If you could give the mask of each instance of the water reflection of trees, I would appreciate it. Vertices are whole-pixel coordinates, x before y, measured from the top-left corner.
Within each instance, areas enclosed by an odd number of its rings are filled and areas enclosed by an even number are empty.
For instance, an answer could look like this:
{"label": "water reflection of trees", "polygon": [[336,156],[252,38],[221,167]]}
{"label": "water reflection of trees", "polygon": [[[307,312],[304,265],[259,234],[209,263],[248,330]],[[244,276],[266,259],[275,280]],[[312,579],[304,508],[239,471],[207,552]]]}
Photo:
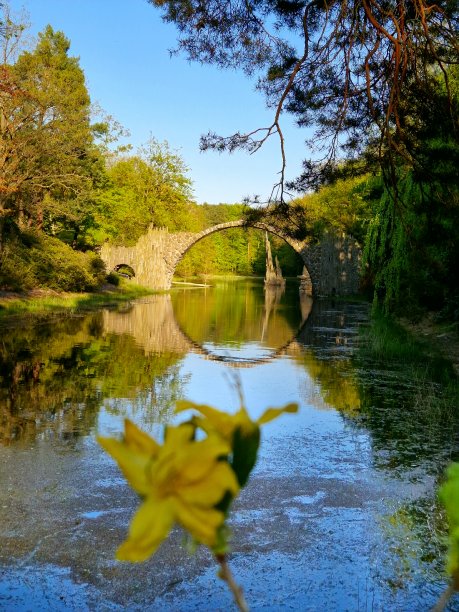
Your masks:
{"label": "water reflection of trees", "polygon": [[[273,292],[263,293],[263,282],[250,282],[220,281],[217,286],[206,291],[176,291],[172,296],[175,317],[179,326],[194,342],[202,344],[209,342],[222,345],[232,344],[237,347],[249,342],[258,342],[272,349],[283,346],[293,339],[302,321],[301,312],[298,308],[298,285],[292,285],[285,294]],[[290,299],[290,291],[295,292],[295,300]]]}
{"label": "water reflection of trees", "polygon": [[177,371],[172,370],[182,355],[175,353],[152,354],[144,351],[131,336],[104,332],[102,312],[83,317],[56,319],[50,322],[40,324],[29,322],[3,329],[0,349],[0,443],[7,444],[20,441],[28,442],[42,436],[64,440],[74,439],[89,432],[95,425],[99,409],[107,398],[112,398],[108,410],[121,410],[120,398],[129,399],[132,406],[149,403],[146,413],[153,419],[161,418],[161,412],[170,410],[180,386]]}
{"label": "water reflection of trees", "polygon": [[382,361],[374,360],[363,351],[356,356],[356,365],[360,373],[360,389],[362,400],[362,418],[366,426],[372,433],[375,461],[376,465],[393,471],[411,469],[414,475],[419,467],[435,475],[441,472],[449,461],[459,458],[459,384],[447,362],[440,365],[441,373],[429,358],[419,364],[386,360]]}
{"label": "water reflection of trees", "polygon": [[[3,330],[0,350],[0,443],[28,442],[40,437],[74,440],[94,428],[101,405],[108,413],[123,414],[128,408],[130,414],[137,413],[143,425],[170,419],[173,406],[185,382],[180,376],[179,361],[190,349],[190,343],[177,326],[170,296],[159,295],[120,311],[105,311],[81,317],[56,318],[47,322],[27,321]],[[179,309],[185,307],[193,332],[198,336],[214,326],[218,337],[236,339],[242,330],[243,338],[252,333],[260,333],[265,323],[269,342],[290,340],[294,333],[288,319],[293,317],[288,309],[284,312],[279,296],[265,300],[261,286],[256,291],[249,288],[236,294],[236,300],[228,299],[228,293],[218,291],[202,310],[203,298],[180,301]]]}
{"label": "water reflection of trees", "polygon": [[437,474],[451,458],[459,457],[459,429],[458,398],[459,384],[450,366],[441,360],[421,356],[413,362],[389,360],[377,361],[367,352],[365,335],[359,332],[359,326],[367,320],[367,309],[365,305],[342,303],[338,305],[325,301],[317,301],[314,305],[307,323],[297,338],[303,347],[301,359],[320,393],[320,399],[312,402],[322,407],[330,406],[337,409],[357,427],[365,427],[371,434],[375,466],[392,471],[421,468]]}
{"label": "water reflection of trees", "polygon": [[281,286],[277,285],[265,285],[264,292],[264,309],[261,336],[261,341],[263,341],[269,327],[271,317],[277,310],[285,293],[285,284]]}
{"label": "water reflection of trees", "polygon": [[405,364],[376,363],[366,358],[356,342],[359,324],[367,319],[367,309],[364,305],[316,301],[309,316],[310,303],[304,305],[309,318],[298,334],[298,328],[303,316],[298,308],[298,298],[289,305],[289,297],[263,292],[263,285],[231,284],[216,291],[190,291],[157,296],[124,311],[95,313],[84,317],[60,318],[41,324],[29,322],[3,329],[0,347],[0,441],[5,443],[45,436],[72,439],[93,429],[101,405],[110,413],[122,414],[127,410],[136,411],[145,425],[169,417],[174,403],[186,381],[180,379],[179,361],[191,348],[189,340],[180,330],[182,325],[195,341],[206,341],[210,337],[223,344],[234,340],[235,345],[265,338],[268,346],[282,346],[288,340],[288,354],[304,365],[314,384],[307,387],[307,401],[321,408],[336,408],[354,427],[363,427],[371,433],[375,464],[383,469],[412,469],[430,462],[429,470],[438,471],[458,450],[458,415],[453,402],[457,384],[449,389],[441,385],[433,369],[431,378],[416,379],[417,373]]}
{"label": "water reflection of trees", "polygon": [[361,395],[356,371],[352,361],[356,331],[358,323],[366,319],[366,308],[347,304],[341,304],[337,306],[330,302],[324,301],[315,301],[306,325],[302,329],[297,337],[297,341],[302,345],[302,350],[298,358],[304,365],[315,385],[308,387],[308,394],[307,401],[319,408],[329,408],[339,410],[342,414],[353,418],[360,413],[361,405]]}
{"label": "water reflection of trees", "polygon": [[447,522],[443,507],[439,502],[436,496],[428,495],[401,504],[394,513],[386,515],[380,519],[389,545],[388,552],[380,558],[380,570],[382,576],[386,575],[386,579],[394,589],[404,588],[409,583],[417,582],[419,587],[424,588],[427,581],[431,581],[434,575],[439,584],[445,579],[444,565],[447,546]]}
{"label": "water reflection of trees", "polygon": [[459,383],[451,367],[442,360],[419,355],[411,361],[378,360],[366,349],[367,335],[358,329],[360,323],[366,321],[365,308],[343,303],[337,309],[329,302],[316,302],[307,323],[299,338],[304,348],[301,358],[320,395],[313,403],[321,407],[331,406],[340,411],[349,426],[367,431],[371,438],[373,465],[389,476],[409,484],[412,488],[410,498],[399,505],[395,512],[380,517],[380,524],[389,545],[390,555],[382,555],[379,562],[381,576],[394,590],[404,587],[407,582],[417,582],[421,587],[425,576],[437,575],[438,581],[442,579],[444,552],[445,518],[436,496],[436,486],[450,460],[459,460]]}

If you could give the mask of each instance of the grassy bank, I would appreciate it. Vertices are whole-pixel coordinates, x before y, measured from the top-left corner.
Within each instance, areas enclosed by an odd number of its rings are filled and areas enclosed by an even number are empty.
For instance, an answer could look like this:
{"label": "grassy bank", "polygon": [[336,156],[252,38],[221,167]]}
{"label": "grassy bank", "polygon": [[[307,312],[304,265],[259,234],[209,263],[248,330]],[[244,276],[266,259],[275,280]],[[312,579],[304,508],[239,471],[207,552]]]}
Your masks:
{"label": "grassy bank", "polygon": [[107,306],[111,306],[152,294],[152,290],[127,282],[123,282],[118,286],[107,285],[97,291],[89,293],[62,293],[46,291],[33,291],[21,294],[10,293],[0,294],[0,320],[16,316],[28,316],[54,314],[67,312],[72,313],[81,312]]}
{"label": "grassy bank", "polygon": [[444,374],[451,371],[451,364],[459,375],[459,334],[456,324],[436,323],[433,315],[426,315],[418,324],[405,319],[396,320],[375,311],[372,317],[370,327],[364,330],[364,351],[369,356],[376,359],[390,361],[401,361],[407,364],[424,364],[429,363],[431,367],[436,367]]}
{"label": "grassy bank", "polygon": [[393,372],[390,376],[397,381],[397,390],[400,394],[398,419],[404,416],[425,422],[430,426],[434,420],[438,427],[455,428],[459,414],[459,380],[456,357],[456,351],[459,341],[457,333],[446,334],[440,327],[419,324],[415,326],[374,313],[369,326],[361,330],[360,344],[356,359],[381,377],[381,372]]}

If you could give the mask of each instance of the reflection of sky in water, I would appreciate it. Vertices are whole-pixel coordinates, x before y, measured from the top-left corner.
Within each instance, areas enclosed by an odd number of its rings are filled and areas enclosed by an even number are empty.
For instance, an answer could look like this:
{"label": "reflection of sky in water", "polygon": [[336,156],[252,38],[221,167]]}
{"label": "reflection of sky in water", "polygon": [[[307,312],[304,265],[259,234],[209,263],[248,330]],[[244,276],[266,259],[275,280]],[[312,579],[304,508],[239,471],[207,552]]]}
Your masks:
{"label": "reflection of sky in water", "polygon": [[263,426],[263,441],[258,469],[279,473],[291,474],[294,469],[307,469],[309,473],[327,473],[331,476],[349,477],[351,472],[358,472],[371,461],[371,446],[368,432],[347,426],[338,412],[319,410],[305,401],[304,390],[316,386],[303,366],[289,357],[281,357],[274,361],[249,368],[230,369],[224,365],[204,360],[199,355],[189,354],[183,363],[182,372],[191,376],[184,390],[186,398],[196,403],[210,404],[233,413],[239,408],[239,398],[232,382],[236,377],[241,384],[247,409],[252,419],[257,419],[267,407],[279,407],[294,401],[299,405],[299,413],[285,415]]}
{"label": "reflection of sky in water", "polygon": [[[263,439],[257,471],[289,475],[298,470],[309,474],[341,478],[355,477],[371,463],[371,442],[368,432],[348,426],[339,413],[333,410],[324,411],[313,406],[307,400],[317,385],[308,374],[303,365],[286,356],[248,368],[233,368],[219,362],[208,360],[197,354],[189,353],[180,365],[180,376],[187,381],[183,390],[185,398],[199,404],[208,404],[234,414],[239,408],[239,398],[235,382],[241,385],[246,406],[251,418],[255,420],[269,407],[279,407],[294,401],[299,405],[299,413],[285,415],[263,426]],[[102,410],[99,419],[99,430],[104,433],[120,432],[123,426],[119,416],[113,416]],[[159,437],[163,428],[159,425],[151,425],[148,431]],[[186,419],[188,414],[177,415],[173,420],[178,423]],[[142,425],[138,414],[132,412],[132,419]]]}
{"label": "reflection of sky in water", "polygon": [[274,361],[257,365],[251,367],[231,368],[222,363],[206,360],[195,354],[189,354],[184,361],[181,370],[184,376],[189,375],[190,379],[184,390],[186,397],[192,401],[200,403],[210,403],[222,409],[233,411],[237,409],[239,404],[239,399],[234,387],[234,381],[240,381],[247,407],[252,417],[256,418],[260,415],[264,408],[270,405],[279,405],[294,401],[299,401],[299,381],[308,376],[304,368],[287,358],[281,357]]}
{"label": "reflection of sky in water", "polygon": [[[254,420],[259,417],[267,406],[280,406],[290,402],[297,402],[301,405],[299,389],[306,384],[312,384],[304,367],[287,357],[280,357],[274,361],[246,368],[233,368],[222,362],[208,360],[195,353],[189,353],[180,364],[180,378],[186,381],[183,390],[184,397],[196,403],[210,404],[220,409],[235,412],[239,407],[239,397],[235,386],[237,380],[241,384],[248,412]],[[106,410],[101,410],[99,418],[99,427],[102,432],[119,430],[123,427],[118,415],[112,415]],[[128,400],[123,404],[129,411],[133,419],[137,420]],[[279,427],[281,420],[268,424],[269,429]],[[113,402],[107,401],[108,406]],[[177,418],[182,421],[183,416]]]}
{"label": "reflection of sky in water", "polygon": [[208,351],[211,356],[221,357],[228,361],[253,361],[260,360],[275,356],[275,350],[268,347],[257,342],[247,342],[242,345],[235,343],[216,344],[209,342],[202,343],[204,350]]}

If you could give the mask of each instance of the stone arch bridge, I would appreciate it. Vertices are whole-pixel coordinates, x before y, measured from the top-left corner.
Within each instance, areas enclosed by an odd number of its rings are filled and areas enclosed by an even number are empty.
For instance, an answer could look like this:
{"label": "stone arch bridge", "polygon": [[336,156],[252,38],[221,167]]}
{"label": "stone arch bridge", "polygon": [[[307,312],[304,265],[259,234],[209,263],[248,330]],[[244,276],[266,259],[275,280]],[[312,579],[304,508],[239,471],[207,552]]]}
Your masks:
{"label": "stone arch bridge", "polygon": [[253,228],[262,230],[280,237],[294,249],[303,260],[306,271],[306,279],[303,283],[309,295],[341,295],[357,293],[359,285],[360,248],[352,237],[327,235],[319,244],[312,244],[308,239],[301,241],[293,239],[282,230],[272,225],[257,221],[238,220],[216,225],[197,233],[187,232],[171,232],[163,228],[150,228],[148,232],[139,238],[134,247],[112,246],[107,243],[101,248],[100,255],[109,272],[121,265],[128,265],[134,270],[136,283],[157,290],[167,290],[171,288],[172,280],[176,266],[190,248],[198,242],[213,233],[234,228]]}

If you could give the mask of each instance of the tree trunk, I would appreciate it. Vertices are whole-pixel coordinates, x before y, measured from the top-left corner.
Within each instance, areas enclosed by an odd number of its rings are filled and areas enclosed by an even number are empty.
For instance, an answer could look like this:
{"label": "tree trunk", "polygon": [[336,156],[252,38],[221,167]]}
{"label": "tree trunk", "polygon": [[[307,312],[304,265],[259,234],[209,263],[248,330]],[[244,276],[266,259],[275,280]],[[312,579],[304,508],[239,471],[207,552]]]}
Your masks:
{"label": "tree trunk", "polygon": [[43,208],[41,204],[37,206],[37,218],[36,216],[37,221],[36,226],[39,232],[43,230],[44,217]]}
{"label": "tree trunk", "polygon": [[24,204],[22,200],[19,200],[18,205],[18,225],[22,230],[25,226]]}
{"label": "tree trunk", "polygon": [[1,257],[3,250],[3,241],[4,223],[4,218],[3,211],[0,211],[0,257]]}

